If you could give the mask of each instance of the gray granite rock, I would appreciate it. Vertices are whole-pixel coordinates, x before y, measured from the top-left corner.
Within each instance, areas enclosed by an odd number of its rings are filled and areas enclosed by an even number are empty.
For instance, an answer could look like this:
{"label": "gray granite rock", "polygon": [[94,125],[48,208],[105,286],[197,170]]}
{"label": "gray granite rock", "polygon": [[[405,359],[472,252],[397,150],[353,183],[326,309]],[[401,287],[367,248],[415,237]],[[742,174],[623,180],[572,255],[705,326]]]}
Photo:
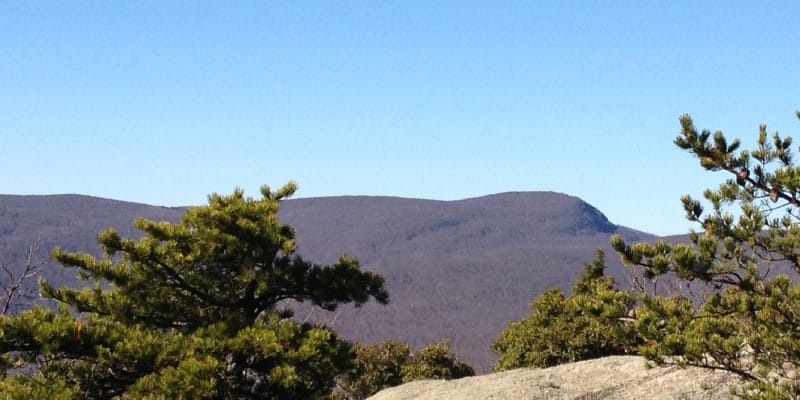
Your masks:
{"label": "gray granite rock", "polygon": [[407,400],[411,399],[434,400],[481,400],[485,399],[538,400],[651,399],[732,399],[731,389],[743,382],[731,373],[694,368],[665,367],[647,368],[643,358],[635,356],[614,356],[562,365],[545,369],[520,369],[450,381],[436,380],[418,381],[387,389],[376,394],[369,400]]}

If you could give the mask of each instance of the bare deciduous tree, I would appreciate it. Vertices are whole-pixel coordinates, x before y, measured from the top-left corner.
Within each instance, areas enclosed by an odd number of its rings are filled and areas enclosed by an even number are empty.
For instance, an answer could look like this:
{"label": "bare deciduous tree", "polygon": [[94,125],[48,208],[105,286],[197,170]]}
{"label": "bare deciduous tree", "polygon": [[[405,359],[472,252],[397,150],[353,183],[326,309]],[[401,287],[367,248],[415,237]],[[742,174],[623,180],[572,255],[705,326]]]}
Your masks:
{"label": "bare deciduous tree", "polygon": [[0,263],[0,269],[2,269],[2,280],[0,280],[0,315],[6,315],[10,313],[12,307],[30,305],[39,295],[37,287],[33,278],[40,274],[47,260],[46,258],[40,256],[41,239],[37,239],[34,243],[29,246],[24,265],[21,269],[11,268],[8,264]]}

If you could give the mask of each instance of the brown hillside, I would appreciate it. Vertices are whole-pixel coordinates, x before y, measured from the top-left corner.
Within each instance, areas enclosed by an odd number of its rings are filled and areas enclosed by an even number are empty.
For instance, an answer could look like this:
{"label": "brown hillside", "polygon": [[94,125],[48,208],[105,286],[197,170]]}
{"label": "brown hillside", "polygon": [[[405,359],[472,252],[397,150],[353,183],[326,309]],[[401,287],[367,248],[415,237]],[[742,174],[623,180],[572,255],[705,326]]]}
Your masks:
{"label": "brown hillside", "polygon": [[[390,338],[419,346],[446,338],[452,339],[452,347],[463,360],[475,366],[480,373],[488,371],[494,359],[489,346],[509,321],[518,319],[527,314],[529,301],[546,289],[555,286],[568,290],[581,271],[582,264],[592,259],[597,248],[607,249],[608,237],[616,231],[632,241],[652,236],[612,224],[596,209],[577,198],[550,192],[507,193],[457,201],[440,201],[358,196],[287,200],[282,206],[280,218],[296,228],[299,255],[326,264],[345,254],[358,258],[364,267],[385,275],[392,302],[385,308],[370,304],[359,309],[342,309],[336,315],[299,306],[296,317],[326,322],[348,339],[375,343]],[[18,265],[26,246],[38,237],[42,237],[48,250],[57,244],[69,250],[98,251],[94,239],[98,231],[114,226],[125,236],[139,236],[130,226],[136,216],[173,221],[178,219],[183,209],[159,207],[76,195],[55,196],[0,196],[0,254],[7,265]],[[51,267],[46,274],[53,280],[74,285],[73,271]],[[624,282],[626,274],[615,257],[609,256],[609,270]]]}

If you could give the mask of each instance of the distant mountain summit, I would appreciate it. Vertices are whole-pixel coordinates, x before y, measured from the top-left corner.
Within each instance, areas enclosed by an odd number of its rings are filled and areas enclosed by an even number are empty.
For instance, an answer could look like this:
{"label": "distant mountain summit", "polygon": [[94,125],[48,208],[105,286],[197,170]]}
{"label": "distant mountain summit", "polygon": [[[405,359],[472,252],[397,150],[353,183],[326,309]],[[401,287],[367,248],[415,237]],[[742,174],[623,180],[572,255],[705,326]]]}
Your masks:
{"label": "distant mountain summit", "polygon": [[[576,197],[552,192],[512,192],[454,201],[423,200],[393,197],[349,196],[292,199],[284,202],[279,213],[281,220],[295,228],[299,255],[319,263],[329,263],[346,254],[360,259],[363,268],[377,271],[386,277],[391,300],[386,307],[369,304],[359,309],[345,308],[334,314],[301,306],[295,314],[300,318],[327,323],[347,339],[370,342],[392,339],[406,341],[418,346],[448,338],[452,339],[453,348],[463,360],[486,372],[494,358],[489,346],[510,320],[517,320],[529,312],[528,303],[544,290],[556,286],[568,291],[582,270],[582,264],[592,260],[596,249],[610,250],[607,245],[610,234],[620,233],[629,241],[649,239],[654,236],[612,224],[600,211]],[[139,233],[132,228],[132,221],[139,216],[157,220],[177,221],[185,208],[168,208],[78,195],[29,196],[0,195],[0,261],[12,266],[21,265],[25,250],[39,236],[48,250],[57,244],[69,250],[99,251],[94,239],[99,231],[113,227],[123,236],[138,237]],[[74,271],[55,267],[46,272],[52,281],[75,284]],[[613,256],[609,258],[609,270],[623,284],[627,272]]]}
{"label": "distant mountain summit", "polygon": [[556,234],[576,234],[613,233],[618,227],[609,221],[604,214],[589,204],[576,197],[554,192],[508,192],[465,200],[465,203],[493,209],[507,216],[518,216],[527,221],[534,218],[545,224],[539,228],[547,229]]}
{"label": "distant mountain summit", "polygon": [[[289,200],[283,204],[280,214],[282,220],[296,228],[302,249],[331,262],[338,256],[336,249],[350,249],[361,258],[368,257],[387,246],[390,253],[426,251],[426,256],[463,252],[467,245],[470,249],[507,247],[513,245],[527,246],[535,242],[551,242],[559,238],[577,236],[606,235],[616,232],[618,227],[610,222],[601,212],[578,198],[554,192],[512,192],[454,201],[423,200],[391,197],[349,196]],[[338,234],[331,238],[330,229],[336,230]],[[359,245],[368,243],[371,247],[365,249]]]}

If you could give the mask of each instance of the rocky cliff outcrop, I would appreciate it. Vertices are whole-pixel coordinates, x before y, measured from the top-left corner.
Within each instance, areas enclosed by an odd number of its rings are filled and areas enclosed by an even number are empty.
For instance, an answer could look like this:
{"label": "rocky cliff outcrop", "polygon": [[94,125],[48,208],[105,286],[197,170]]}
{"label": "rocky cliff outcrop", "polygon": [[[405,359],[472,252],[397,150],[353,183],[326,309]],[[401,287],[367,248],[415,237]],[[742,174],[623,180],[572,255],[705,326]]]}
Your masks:
{"label": "rocky cliff outcrop", "polygon": [[450,381],[432,380],[413,382],[379,392],[368,400],[451,400],[455,399],[464,400],[504,399],[513,400],[574,400],[627,399],[631,400],[646,399],[732,399],[731,389],[743,382],[731,373],[694,368],[665,367],[647,368],[643,358],[635,356],[614,356],[563,365],[545,369],[520,369]]}

